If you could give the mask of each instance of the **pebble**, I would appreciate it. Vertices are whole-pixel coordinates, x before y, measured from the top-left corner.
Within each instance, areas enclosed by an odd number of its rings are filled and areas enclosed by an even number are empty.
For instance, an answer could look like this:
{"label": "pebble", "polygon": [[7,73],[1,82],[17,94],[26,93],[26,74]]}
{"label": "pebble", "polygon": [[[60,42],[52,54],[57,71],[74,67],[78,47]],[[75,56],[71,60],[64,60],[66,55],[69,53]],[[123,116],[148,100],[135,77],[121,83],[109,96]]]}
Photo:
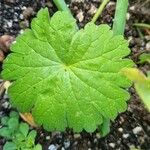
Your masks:
{"label": "pebble", "polygon": [[149,41],[146,45],[146,50],[149,50],[150,52],[150,43]]}
{"label": "pebble", "polygon": [[123,128],[118,128],[119,133],[120,132],[123,132]]}
{"label": "pebble", "polygon": [[34,11],[32,7],[30,7],[26,8],[23,12],[23,16],[24,18],[28,18],[33,15],[34,15],[35,12]]}
{"label": "pebble", "polygon": [[136,10],[135,9],[135,6],[131,6],[129,9],[132,11]]}
{"label": "pebble", "polygon": [[98,141],[96,137],[94,140],[94,143],[97,143]]}
{"label": "pebble", "polygon": [[74,138],[77,139],[81,137],[81,135],[79,134],[74,134]]}
{"label": "pebble", "polygon": [[70,140],[66,140],[64,143],[64,146],[66,149],[70,147]]}
{"label": "pebble", "polygon": [[46,136],[46,140],[50,140],[50,136]]}
{"label": "pebble", "polygon": [[146,35],[145,38],[147,41],[150,41],[150,36],[148,35]]}
{"label": "pebble", "polygon": [[129,134],[123,134],[123,138],[127,139],[129,136]]}
{"label": "pebble", "polygon": [[81,11],[77,14],[77,17],[80,23],[81,22],[82,22],[84,18],[83,11],[79,10]]}
{"label": "pebble", "polygon": [[84,2],[86,0],[72,0],[72,2],[76,2],[81,3],[79,2]]}
{"label": "pebble", "polygon": [[115,143],[109,143],[109,146],[113,148],[115,148]]}
{"label": "pebble", "polygon": [[2,61],[4,60],[5,56],[3,52],[3,51],[0,50],[0,62],[4,62]]}
{"label": "pebble", "polygon": [[22,34],[24,33],[24,30],[20,30],[19,33]]}
{"label": "pebble", "polygon": [[129,20],[131,15],[129,14],[131,13],[127,13],[126,18],[128,20]]}
{"label": "pebble", "polygon": [[24,19],[24,17],[21,13],[19,17],[21,18],[19,19]]}
{"label": "pebble", "polygon": [[89,11],[87,12],[92,15],[96,13],[97,9],[95,6],[96,5],[92,5]]}
{"label": "pebble", "polygon": [[53,144],[51,144],[48,148],[48,150],[57,150],[57,147]]}
{"label": "pebble", "polygon": [[133,131],[134,134],[137,134],[142,131],[142,128],[139,126],[138,126],[134,128]]}
{"label": "pebble", "polygon": [[97,140],[98,139],[102,138],[101,137],[100,133],[96,133]]}
{"label": "pebble", "polygon": [[9,103],[7,101],[3,103],[2,106],[3,107],[6,109],[7,107],[8,109]]}
{"label": "pebble", "polygon": [[8,21],[10,22],[7,22],[8,27],[11,28],[12,26],[12,20]]}

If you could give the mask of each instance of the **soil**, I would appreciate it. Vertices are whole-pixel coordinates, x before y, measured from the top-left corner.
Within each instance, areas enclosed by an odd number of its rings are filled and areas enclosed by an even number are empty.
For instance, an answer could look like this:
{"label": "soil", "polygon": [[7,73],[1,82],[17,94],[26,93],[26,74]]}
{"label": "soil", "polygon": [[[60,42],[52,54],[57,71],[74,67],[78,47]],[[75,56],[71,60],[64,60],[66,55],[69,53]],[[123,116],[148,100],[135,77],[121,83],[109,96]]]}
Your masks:
{"label": "soil", "polygon": [[[44,150],[58,150],[56,149],[65,150],[109,150],[113,149],[118,150],[125,150],[137,148],[137,149],[150,150],[150,114],[144,107],[136,93],[133,87],[130,88],[131,98],[128,103],[128,107],[127,111],[119,115],[116,120],[111,123],[111,131],[106,137],[102,138],[97,130],[95,133],[89,134],[84,131],[79,134],[75,133],[71,130],[68,129],[64,132],[54,132],[50,133],[41,129],[38,129],[38,134],[36,142],[42,144]],[[32,19],[36,14],[38,10],[42,7],[48,7],[51,15],[57,10],[52,1],[53,0],[0,0],[0,36],[7,34],[11,35],[15,37],[23,32],[25,28],[30,27],[30,23]],[[129,10],[127,16],[127,22],[125,34],[125,38],[129,41],[131,50],[132,51],[129,57],[134,61],[138,68],[142,70],[145,73],[150,70],[150,64],[147,63],[143,64],[139,64],[139,55],[145,52],[150,53],[150,35],[144,30],[140,30],[141,34],[139,34],[139,30],[132,25],[136,22],[150,23],[150,1],[130,0]],[[79,27],[84,27],[85,24],[90,21],[93,15],[100,4],[100,0],[73,0],[71,1],[67,1],[72,13],[77,20]],[[110,2],[102,14],[97,21],[96,24],[106,23],[112,27],[116,1],[110,1]],[[3,80],[0,80],[0,116],[7,115],[12,109],[9,103],[9,99],[6,93],[3,89]],[[0,141],[0,150],[2,150],[5,140],[1,138]]]}

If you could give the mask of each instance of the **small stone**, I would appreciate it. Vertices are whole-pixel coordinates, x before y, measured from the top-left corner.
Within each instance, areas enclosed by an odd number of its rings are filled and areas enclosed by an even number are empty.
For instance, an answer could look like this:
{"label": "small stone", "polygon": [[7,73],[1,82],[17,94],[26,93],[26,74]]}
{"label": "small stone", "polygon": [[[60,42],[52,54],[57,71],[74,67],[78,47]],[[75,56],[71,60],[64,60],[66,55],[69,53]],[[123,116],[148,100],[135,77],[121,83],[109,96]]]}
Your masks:
{"label": "small stone", "polygon": [[119,133],[120,132],[123,132],[123,128],[118,128]]}
{"label": "small stone", "polygon": [[9,106],[9,103],[7,101],[3,103],[2,105],[6,110]]}
{"label": "small stone", "polygon": [[64,146],[66,149],[70,147],[70,142],[71,141],[67,140],[64,142]]}
{"label": "small stone", "polygon": [[4,62],[2,61],[4,60],[5,56],[3,52],[3,51],[0,50],[0,62]]}
{"label": "small stone", "polygon": [[0,37],[0,49],[4,51],[4,52],[8,52],[8,51],[10,47],[10,46],[15,39],[13,36],[8,35],[4,35]]}
{"label": "small stone", "polygon": [[7,22],[8,27],[11,28],[12,26],[12,21],[8,21],[10,22]]}
{"label": "small stone", "polygon": [[57,147],[53,144],[51,144],[48,148],[48,150],[57,150]]}
{"label": "small stone", "polygon": [[146,45],[146,50],[150,51],[150,43],[149,41]]}
{"label": "small stone", "polygon": [[46,1],[46,6],[50,7],[49,8],[53,7],[52,3],[48,1],[47,3]]}
{"label": "small stone", "polygon": [[22,34],[24,33],[24,30],[20,30],[19,33]]}
{"label": "small stone", "polygon": [[94,140],[94,143],[98,143],[96,142],[98,141],[96,137]]}
{"label": "small stone", "polygon": [[84,18],[83,11],[80,11],[77,15],[77,17],[80,23],[81,22],[82,22]]}
{"label": "small stone", "polygon": [[32,7],[30,7],[26,8],[23,12],[24,19],[25,17],[26,19],[35,14],[35,13]]}
{"label": "small stone", "polygon": [[79,134],[74,134],[74,138],[77,139],[81,137],[81,135]]}
{"label": "small stone", "polygon": [[65,150],[64,146],[63,148],[62,146],[61,150]]}
{"label": "small stone", "polygon": [[86,1],[84,0],[72,0],[72,2],[75,2],[80,3]]}
{"label": "small stone", "polygon": [[100,133],[96,133],[97,140],[98,139],[102,138],[101,137]]}
{"label": "small stone", "polygon": [[15,3],[15,0],[5,0],[6,2],[11,3]]}
{"label": "small stone", "polygon": [[20,16],[20,19],[22,19],[24,18],[23,14],[20,14],[19,18]]}
{"label": "small stone", "polygon": [[127,139],[129,136],[129,134],[123,134],[123,138]]}
{"label": "small stone", "polygon": [[150,41],[150,36],[148,35],[146,35],[145,38],[147,41]]}
{"label": "small stone", "polygon": [[134,134],[137,134],[142,131],[142,128],[139,126],[138,126],[134,128],[133,131]]}
{"label": "small stone", "polygon": [[109,146],[113,148],[115,148],[115,143],[109,143]]}
{"label": "small stone", "polygon": [[129,20],[131,15],[128,13],[127,12],[126,19]]}
{"label": "small stone", "polygon": [[136,10],[135,9],[135,6],[131,6],[129,9],[132,11]]}
{"label": "small stone", "polygon": [[61,132],[57,131],[53,132],[52,132],[51,136],[52,138],[61,134]]}
{"label": "small stone", "polygon": [[24,6],[20,9],[24,10],[27,9],[26,6]]}
{"label": "small stone", "polygon": [[27,20],[23,20],[25,21],[21,21],[19,25],[20,25],[20,28],[24,29],[28,27],[29,27],[29,21]]}
{"label": "small stone", "polygon": [[96,13],[97,9],[95,6],[96,5],[92,5],[89,11],[87,12],[92,15]]}
{"label": "small stone", "polygon": [[46,136],[46,140],[50,140],[50,136]]}

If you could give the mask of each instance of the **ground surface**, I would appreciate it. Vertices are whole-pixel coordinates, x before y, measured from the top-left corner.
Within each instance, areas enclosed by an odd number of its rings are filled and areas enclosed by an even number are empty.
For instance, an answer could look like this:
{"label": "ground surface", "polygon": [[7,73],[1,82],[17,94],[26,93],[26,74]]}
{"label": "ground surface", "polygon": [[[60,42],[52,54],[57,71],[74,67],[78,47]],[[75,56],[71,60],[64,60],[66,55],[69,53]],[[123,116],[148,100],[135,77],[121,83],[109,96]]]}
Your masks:
{"label": "ground surface", "polygon": [[[116,120],[112,123],[111,127],[111,131],[108,136],[104,138],[100,138],[100,134],[97,132],[90,134],[83,132],[80,134],[76,134],[69,130],[63,133],[57,132],[49,133],[42,130],[38,130],[38,135],[37,142],[41,143],[44,150],[50,149],[51,150],[61,149],[76,150],[99,150],[108,150],[115,149],[126,150],[134,148],[137,148],[146,150],[150,150],[150,115],[141,103],[133,88],[130,89],[131,96],[131,100],[129,101],[128,110],[124,113],[120,114]],[[51,1],[45,0],[0,0],[0,36],[6,34],[16,36],[21,33],[22,33],[24,29],[30,26],[30,22],[40,8],[47,6],[52,15],[56,10],[56,9]],[[150,36],[143,30],[143,37],[140,37],[137,29],[133,27],[133,23],[137,22],[141,22],[150,23],[150,1],[130,0],[129,12],[127,15],[127,20],[128,18],[125,34],[126,39],[129,40],[130,46],[132,52],[130,56],[141,70],[146,71],[150,70],[150,64],[146,64],[140,65],[138,62],[139,55],[144,52],[150,52]],[[68,1],[69,6],[73,14],[76,18],[80,27],[83,27],[86,23],[90,21],[97,8],[99,4],[99,0],[72,0],[72,2]],[[113,17],[115,8],[115,2],[111,1],[105,10],[100,18],[98,19],[97,24],[106,23],[112,26]],[[11,108],[8,102],[9,100],[7,96],[3,91],[3,85],[1,79],[0,94],[0,115],[7,115]],[[5,142],[5,139],[0,139],[0,150]]]}

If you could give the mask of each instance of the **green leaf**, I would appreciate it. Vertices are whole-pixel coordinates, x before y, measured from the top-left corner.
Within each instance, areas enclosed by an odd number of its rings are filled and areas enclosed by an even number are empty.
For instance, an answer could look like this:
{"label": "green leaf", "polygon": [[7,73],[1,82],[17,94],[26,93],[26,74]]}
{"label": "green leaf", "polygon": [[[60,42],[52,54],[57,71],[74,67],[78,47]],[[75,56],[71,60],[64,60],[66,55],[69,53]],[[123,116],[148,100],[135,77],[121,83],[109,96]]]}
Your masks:
{"label": "green leaf", "polygon": [[25,137],[22,133],[18,132],[16,134],[15,132],[15,137],[14,142],[16,143],[20,143],[25,140]]}
{"label": "green leaf", "polygon": [[133,63],[131,60],[123,58],[130,53],[127,41],[121,36],[114,36],[108,25],[102,25],[98,26],[93,23],[88,23],[83,30],[77,30],[75,20],[66,12],[56,12],[50,19],[47,9],[42,9],[31,23],[31,29],[26,30],[23,35],[21,35],[17,38],[16,43],[11,46],[12,53],[8,56],[4,62],[2,75],[4,79],[10,80],[14,80],[13,84],[8,90],[12,105],[18,108],[22,112],[32,112],[35,122],[39,125],[43,125],[44,128],[48,130],[58,130],[63,131],[67,127],[73,128],[75,131],[79,132],[84,129],[89,132],[94,131],[103,121],[103,117],[114,120],[118,113],[126,110],[126,102],[130,97],[128,92],[123,88],[128,88],[132,83],[120,73],[120,70],[125,67],[132,67]]}
{"label": "green leaf", "polygon": [[39,144],[38,144],[31,150],[42,150],[42,146]]}
{"label": "green leaf", "polygon": [[3,150],[17,150],[17,149],[16,145],[12,142],[6,142],[6,143],[3,148]]}
{"label": "green leaf", "polygon": [[142,53],[144,54],[140,55],[140,59],[139,57],[140,61],[140,63],[142,63],[149,62],[150,64],[150,54],[146,53]]}
{"label": "green leaf", "polygon": [[9,118],[7,117],[2,117],[1,120],[1,124],[3,125],[7,125]]}
{"label": "green leaf", "polygon": [[11,138],[11,130],[10,132],[9,128],[5,127],[2,127],[0,130],[0,136],[3,137],[7,138]]}
{"label": "green leaf", "polygon": [[9,116],[11,117],[9,118],[17,118],[18,119],[19,118],[19,114],[17,112],[13,111],[11,111]]}
{"label": "green leaf", "polygon": [[122,71],[130,80],[134,81],[135,88],[137,92],[141,98],[143,102],[150,112],[150,78],[149,76],[147,77],[140,71],[138,69],[130,68],[124,68]]}
{"label": "green leaf", "polygon": [[33,130],[29,132],[28,138],[32,139],[34,141],[36,137],[37,133],[35,130]]}
{"label": "green leaf", "polygon": [[10,130],[14,131],[18,130],[19,122],[17,118],[10,118],[8,122],[8,126]]}
{"label": "green leaf", "polygon": [[25,123],[20,123],[19,130],[24,136],[25,137],[26,137],[29,131],[29,125]]}

